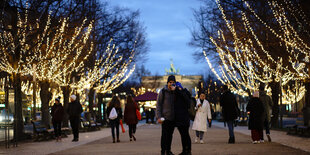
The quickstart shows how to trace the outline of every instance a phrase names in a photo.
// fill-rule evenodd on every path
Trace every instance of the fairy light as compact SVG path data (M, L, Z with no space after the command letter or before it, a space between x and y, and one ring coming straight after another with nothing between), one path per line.
M241 12L244 28L248 32L252 35L259 49L255 47L252 40L248 38L241 41L238 36L236 31L235 31L233 22L228 20L222 7L219 0L216 1L222 14L223 19L226 23L227 28L231 33L233 37L233 52L231 52L231 48L226 44L226 40L222 30L218 31L218 38L216 39L209 37L215 46L223 65L219 69L221 77L212 66L205 52L203 52L211 70L222 83L227 84L230 89L235 93L245 96L248 96L247 89L252 92L258 88L258 81L265 83L270 83L273 75L274 75L276 81L282 81L282 86L285 86L290 80L299 80L307 78L309 76L304 70L306 66L305 63L301 63L297 61L298 53L296 55L296 49L299 50L306 55L305 59L309 61L308 55L309 51L307 46L300 38L290 25L284 13L273 10L274 15L281 26L283 34L279 34L268 26L264 21L262 21L248 3L244 2L258 20L262 23L275 35L283 42L287 50L292 56L289 61L290 61L295 72L291 72L288 68L288 66L283 66L282 58L274 59L264 47L256 35L247 18L245 13ZM286 103L294 103L301 100L305 92L304 85L295 90L299 92L298 98L292 97L293 91L288 88L285 91L283 97ZM263 51L267 57L267 61L262 59L257 52L257 50ZM274 8L279 7L273 3ZM270 66L276 66L275 68L271 68ZM263 69L259 72L258 68ZM300 46L298 47L292 47L294 46ZM269 64L273 63L273 65Z

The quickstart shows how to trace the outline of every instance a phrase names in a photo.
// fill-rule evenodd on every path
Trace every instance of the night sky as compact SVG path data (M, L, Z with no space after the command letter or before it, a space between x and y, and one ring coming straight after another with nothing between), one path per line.
M193 19L194 19L192 11L193 8L199 8L201 2L197 0L106 0L113 6L127 7L132 10L140 10L140 20L146 28L147 35L147 39L150 44L150 49L147 57L147 61L143 63L147 69L153 74L165 75L165 68L169 69L171 58L173 61L175 68L180 70L180 75L205 75L208 71L208 67L206 61L198 63L197 64L192 55L195 49L187 44L191 40L190 28L194 26Z

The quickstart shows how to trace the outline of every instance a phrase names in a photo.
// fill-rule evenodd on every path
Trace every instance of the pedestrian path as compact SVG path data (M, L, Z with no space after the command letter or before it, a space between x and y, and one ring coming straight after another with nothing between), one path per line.
M79 134L79 141L77 142L71 142L73 138L73 136L71 133L67 138L63 138L61 142L56 142L55 140L36 142L27 142L19 143L19 147L10 147L9 149L1 148L0 149L0 154L14 154L18 155L25 154L33 154L38 155L45 154L49 154L60 151L80 146L100 139L111 136L111 129L109 128L103 128L99 131L87 132L83 132ZM139 122L138 127L146 123L143 122ZM125 130L128 130L128 126L124 125ZM121 128L120 131L121 133Z
M310 138L300 137L291 135L287 135L286 132L282 131L279 131L271 130L271 134L272 141L280 144L305 151L310 152ZM246 135L251 135L251 133L247 126L237 126L234 130L239 133ZM219 122L215 121L211 124L213 125L221 128L225 128L223 122ZM268 139L267 138L264 132L264 139Z
M49 141L43 142L34 142L20 143L18 147L8 149L0 148L0 154L40 154L89 154L99 154L118 155L122 154L127 155L143 154L147 155L152 154L160 154L160 146L161 126L158 124L152 125L142 122L138 124L136 136L138 141L134 142L129 142L128 132L124 133L120 133L120 143L112 143L112 140L110 128L104 128L99 131L80 133L80 142L71 142L72 138L70 134L68 138L64 138L62 142ZM286 154L296 154L300 155L305 154L310 154L309 147L310 149L310 139L292 136L288 135L284 132L271 130L271 134L273 142L266 142L262 144L251 144L250 132L247 127L239 126L235 128L236 140L236 144L228 144L228 132L223 123L214 121L212 124L212 128L209 128L204 138L205 144L192 144L192 155L209 154ZM177 128L174 133L172 148L172 153L179 154L182 150L181 140ZM193 143L195 132L190 129L190 134ZM127 127L125 124L124 126L127 131Z
M77 147L53 153L53 155L71 154L77 155L90 154L94 155L98 154L99 155L103 154L112 155L160 155L160 149L161 125L143 125L138 128L136 133L137 141L129 141L128 133L122 134L120 138L122 142L118 143L112 143L112 139L111 136ZM270 144L269 142L258 144L251 144L250 136L242 134L238 132L235 133L236 137L236 144L228 144L228 134L227 129L222 128L215 125L208 129L204 139L205 143L201 144L192 143L192 155L204 155L206 154L211 155L215 154L219 155L226 154L234 154L243 155L256 154L279 155L283 154L294 155L296 154L301 155L309 155L310 153L300 150L285 146L278 143L271 142ZM172 149L171 151L175 154L178 154L182 152L181 138L179 133L176 129L173 136ZM192 141L194 140L195 132L190 129L190 133Z

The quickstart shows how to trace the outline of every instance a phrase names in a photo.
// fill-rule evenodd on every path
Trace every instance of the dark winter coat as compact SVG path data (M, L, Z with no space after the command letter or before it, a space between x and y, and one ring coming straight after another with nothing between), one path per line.
M57 104L54 104L51 109L52 122L61 122L63 121L64 113L64 109L61 103Z
M82 111L82 107L79 101L75 100L75 101L69 103L68 107L67 112L69 116L69 119L73 118L80 117L80 113L81 114L83 110Z
M159 93L157 100L156 111L156 118L159 119L164 116L165 120L174 121L175 117L174 109L175 95L175 91L172 91L168 89L167 84Z
M249 129L251 130L255 129L256 130L263 130L264 122L264 118L263 116L264 112L264 108L263 104L258 97L254 97L250 99L246 108L248 112L250 112L249 120L248 125Z
M122 109L120 108L115 108L116 111L118 116L116 117L118 118L114 119L114 121L118 121L119 123L119 120L123 118ZM109 115L113 107L108 107L107 110L107 118L109 118Z
M238 107L235 96L229 91L225 91L220 97L220 104L222 107L222 113L224 121L230 121L234 120L238 117L238 113L237 111Z
M175 94L176 92L174 107L175 116L175 120L176 126L189 126L190 121L189 114L188 110L190 105L190 96L188 96L189 92L185 89L180 90L177 88L176 87Z
M124 122L128 125L133 125L138 123L137 114L136 116L136 111L138 108L137 104L135 103L128 103L125 105L124 118Z

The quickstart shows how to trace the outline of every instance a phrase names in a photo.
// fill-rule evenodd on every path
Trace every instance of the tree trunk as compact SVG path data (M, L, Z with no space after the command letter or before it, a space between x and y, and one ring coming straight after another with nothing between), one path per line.
M37 88L36 84L37 85L35 81L33 81L33 100L32 115L32 119L34 120L38 119L36 117L36 109L37 111L36 107L37 107L36 101L36 97L37 93L36 95Z
M310 82L306 81L308 82L305 82L305 87L306 91L305 98L305 105L303 109L302 109L304 120L304 125L308 126L309 125L310 115L310 95L309 97L310 93Z
M69 117L67 113L68 106L69 102L70 88L69 86L66 86L62 87L62 88L64 100L64 108L65 112L64 116L63 125L64 127L68 127L68 121Z
M101 108L102 106L100 105L104 105L103 101L103 94L102 93L98 93L98 105L99 117L99 121L103 124L101 125L105 125L106 124L105 119L105 106L103 106L103 109ZM103 119L102 117L103 114Z
M20 74L15 74L14 72L13 77L14 95L14 131L14 139L17 141L19 141L20 138L23 137L24 125L23 121L22 106L22 98L21 83L21 79Z
M92 87L89 91L88 97L89 101L89 112L93 118L95 115L95 114L93 110L94 102L94 97L95 91Z
M51 99L51 92L49 92L49 89L50 85L48 81L44 81L40 83L41 91L40 89L41 106L41 120L43 124L49 127L50 125L50 119L49 106L49 102Z
M278 119L279 115L279 99L280 87L280 83L278 82L272 82L271 84L272 94L272 98L273 104L272 111L273 117L271 119L271 123L273 127L279 127L279 123Z

